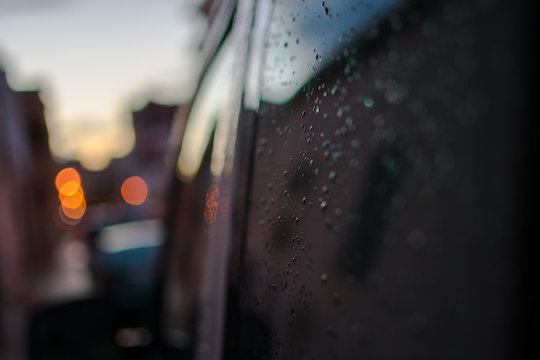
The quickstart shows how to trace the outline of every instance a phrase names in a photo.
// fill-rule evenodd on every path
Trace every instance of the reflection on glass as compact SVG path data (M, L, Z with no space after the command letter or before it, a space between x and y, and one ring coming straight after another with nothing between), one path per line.
M367 0L363 1L353 0L328 1L312 0L298 1L278 0L275 4L273 11L268 45L266 50L264 76L262 94L262 100L273 103L283 104L293 97L304 84L331 61L334 54L377 22L377 18L390 9L399 1L395 0Z
M215 185L210 185L206 194L206 201L204 213L204 218L206 223L210 224L214 223L217 217L219 204L218 199L220 195L219 188Z
M188 120L178 161L178 177L188 180L194 177L199 168L213 129L215 130L210 172L216 177L228 172L232 169L232 156L236 139L236 128L240 107L245 74L245 67L249 29L252 23L253 9L253 3L249 0L238 1L233 28L231 33L224 42L203 80Z
M178 171L181 178L188 179L192 178L198 170L205 150L209 142L212 131L217 125L215 136L216 140L212 157L214 168L221 167L224 160L224 148L226 144L226 137L231 116L231 108L233 97L233 73L232 69L235 65L234 45L229 37L221 50L219 55L209 70L200 89L200 94L197 98L190 114L183 141L178 162Z

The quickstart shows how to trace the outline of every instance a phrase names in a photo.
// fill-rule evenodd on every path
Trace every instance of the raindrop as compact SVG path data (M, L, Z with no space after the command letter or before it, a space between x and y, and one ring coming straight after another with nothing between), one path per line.
M374 102L372 98L368 97L366 97L365 99L364 97L363 103L365 107L369 108L373 106L374 104Z
M332 181L336 178L336 174L337 175L335 171L331 171L329 175L329 179Z
M320 277L320 278L322 282L326 282L328 278L327 274L322 274Z
M325 224L328 229L332 229L333 226L331 220L328 218L325 219Z
M373 124L377 127L381 127L384 126L385 122L385 120L383 116L379 114L375 116L373 120Z

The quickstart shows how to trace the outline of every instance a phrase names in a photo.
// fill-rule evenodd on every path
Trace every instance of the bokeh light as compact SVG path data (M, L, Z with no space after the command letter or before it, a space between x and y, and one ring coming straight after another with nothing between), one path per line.
M65 168L58 173L55 179L55 185L58 191L58 195L60 202L59 210L60 218L66 225L76 225L86 212L86 202L83 189L81 185L81 180L79 172L73 168Z
M121 187L121 195L125 202L132 205L141 205L146 200L148 193L148 188L146 183L141 177L137 176L133 176L126 179L123 183Z
M62 187L62 186L68 182L72 182L71 181L75 182L79 184L81 183L81 179L79 174L77 170L71 167L69 167L60 171L57 175L55 179L55 186L59 192Z
M84 214L86 210L86 201L83 199L81 203L75 208L71 208L67 206L63 203L61 205L61 209L64 215L72 219L81 219Z
M59 198L63 206L71 209L75 209L79 207L84 200L84 192L81 185L74 181L68 181L60 188L59 193Z

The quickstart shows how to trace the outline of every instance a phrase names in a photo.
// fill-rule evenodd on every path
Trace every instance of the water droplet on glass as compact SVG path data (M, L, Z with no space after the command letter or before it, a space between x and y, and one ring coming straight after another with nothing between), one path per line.
M383 116L379 114L375 116L373 120L373 124L377 127L381 127L384 126L385 122L385 120Z
M328 230L329 228L329 230L333 228L333 225L331 219L327 218L326 217L324 221L327 228Z
M372 98L368 97L366 97L365 99L364 97L363 103L365 107L370 108L374 105L374 100Z

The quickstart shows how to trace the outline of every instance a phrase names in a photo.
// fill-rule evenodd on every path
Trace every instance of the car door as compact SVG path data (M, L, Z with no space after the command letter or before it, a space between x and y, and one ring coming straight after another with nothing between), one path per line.
M521 216L525 203L519 200L522 170L518 162L526 149L522 136L530 115L526 107L519 107L528 90L522 65L524 51L516 22L517 7L501 3L450 1L279 1L273 2L265 31L256 42L264 44L254 132L255 136L244 235L239 239L240 262L232 261L228 341L229 358L345 359L448 358L504 358L520 349L515 347L512 320L518 315L517 294L519 254L524 244Z
M238 1L215 55L209 56L208 66L191 109L178 160L180 182L170 227L172 232L165 292L165 332L174 344L186 344L195 359L285 358L290 359L503 358L520 351L512 331L523 334L513 321L522 314L517 308L521 250L527 247L522 220L527 202L520 199L523 169L519 159L525 157L529 107L520 105L528 90L522 56L526 51L517 20L524 9L507 3L483 1L258 1ZM188 151L191 142L200 143Z

